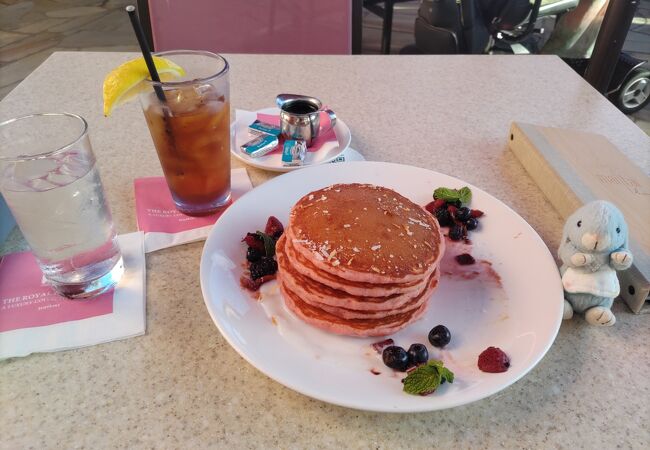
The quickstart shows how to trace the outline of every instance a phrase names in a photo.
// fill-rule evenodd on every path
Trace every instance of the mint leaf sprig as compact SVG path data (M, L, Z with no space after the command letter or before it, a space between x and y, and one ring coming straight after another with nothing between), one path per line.
M434 199L441 199L447 202L452 202L459 201L465 205L470 203L472 198L472 193L469 187L466 186L459 189L453 189L444 187L436 188L433 194Z
M265 233L257 230L256 234L261 237L264 243L266 257L273 257L275 254L275 250L276 240L272 237Z
M403 391L409 394L416 395L424 395L429 394L436 390L442 382L443 379L449 383L453 383L454 375L449 369L445 368L443 362L438 360L433 359L418 367L407 375L403 382Z

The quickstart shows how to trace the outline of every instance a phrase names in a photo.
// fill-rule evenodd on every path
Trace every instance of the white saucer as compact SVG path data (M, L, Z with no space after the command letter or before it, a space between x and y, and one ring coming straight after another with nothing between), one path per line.
M232 137L231 154L244 163L257 168L277 172L287 172L334 161L347 149L351 141L351 133L346 123L338 117L334 129L338 142L327 143L316 152L307 152L305 163L301 166L286 167L282 164L281 153L275 153L256 158L252 158L241 151L240 146L251 140L252 136L248 132L248 126L257 119L257 113L279 115L279 109L274 107L251 112L250 111L236 110L236 119L231 128Z

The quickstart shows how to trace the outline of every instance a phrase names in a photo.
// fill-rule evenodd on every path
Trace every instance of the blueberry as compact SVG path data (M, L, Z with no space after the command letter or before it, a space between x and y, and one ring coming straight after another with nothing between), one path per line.
M428 361L428 351L425 345L419 343L415 343L410 346L408 350L409 361L410 365L417 365L425 363Z
M250 268L251 278L255 280L264 276L269 275L275 274L277 270L277 262L271 257L267 257L263 256L258 261L250 263Z
M436 327L432 328L428 335L428 340L433 346L441 348L445 346L450 342L451 338L450 332L446 326L442 325L437 325Z
M450 229L449 234L448 234L450 239L454 241L460 241L463 237L463 231L462 226L458 224L454 224Z
M471 216L471 211L469 208L465 207L461 207L456 210L455 215L455 219L461 222L466 222Z
M465 224L468 231L475 230L478 226L478 221L476 218L470 217L466 222Z
M452 223L451 215L449 213L447 209L446 209L441 208L437 210L436 209L435 216L439 223L441 227L446 227L451 225Z
M398 346L389 346L384 349L382 354L382 358L385 365L390 368L402 372L406 371L409 365L409 356L407 352L402 348Z
M246 254L246 259L250 262L254 262L259 261L259 260L263 255L263 251L260 250L256 248L250 247L249 247Z

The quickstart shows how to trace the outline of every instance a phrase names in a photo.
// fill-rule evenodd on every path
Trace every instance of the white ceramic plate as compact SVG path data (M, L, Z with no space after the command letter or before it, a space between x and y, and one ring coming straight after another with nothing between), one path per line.
M275 281L263 285L261 302L253 299L250 293L241 289L238 282L245 257L245 246L240 241L244 232L262 229L269 215L276 215L285 225L291 207L303 194L335 183L356 182L371 183L392 188L421 205L430 201L433 189L440 186L459 187L466 185L461 180L421 168L378 162L352 162L323 165L280 176L261 185L239 199L219 219L211 231L203 251L200 273L203 294L209 313L222 334L241 356L265 374L288 387L311 397L343 406L371 411L404 412L428 411L452 407L482 399L511 385L531 370L550 348L560 326L563 306L563 290L554 259L540 237L522 218L497 199L473 186L473 206L486 212L479 229L472 233L473 256L490 260L502 280L502 289L494 284L443 276L425 317L392 336L396 343L406 348L413 342L426 343L432 357L441 358L456 374L456 382L442 386L433 395L422 397L403 394L400 379L404 376L384 367L380 356L370 348L376 338L360 339L329 334L303 323L285 308ZM483 373L477 369L477 356L488 346L499 346L510 356L512 365L507 372L497 374ZM428 331L437 324L445 324L452 332L452 342L443 350L434 349L427 341ZM371 369L377 369L381 375L372 375Z
M332 161L342 154L345 149L350 145L351 139L350 128L338 117L334 129L337 138L337 142L327 143L317 151L313 152L307 152L304 164L300 166L287 167L282 164L281 157L281 153L276 153L256 158L253 158L241 152L240 146L252 139L248 132L248 127L256 118L257 113L279 115L279 109L274 107L253 112L249 112L238 110L236 120L232 126L232 131L233 135L232 139L231 154L244 163L261 169L277 172L287 172L305 168L311 166L327 163Z

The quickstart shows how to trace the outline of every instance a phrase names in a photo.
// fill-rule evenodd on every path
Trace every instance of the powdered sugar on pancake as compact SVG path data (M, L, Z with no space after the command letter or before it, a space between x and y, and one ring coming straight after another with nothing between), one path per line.
M319 269L352 281L362 281L376 283L401 283L422 278L424 274L430 275L430 267L436 264L445 248L438 223L429 213L408 199L389 189L377 186L362 184L339 184L313 192L300 199L292 209L287 229L291 244L296 252L311 260Z
M444 252L445 244L437 221L426 211L406 198L387 188L361 184L339 184L310 193L300 199L292 209L287 227L276 245L278 265L278 285L288 309L309 324L334 333L356 336L383 336L397 331L418 319L424 312L439 280L438 264Z

